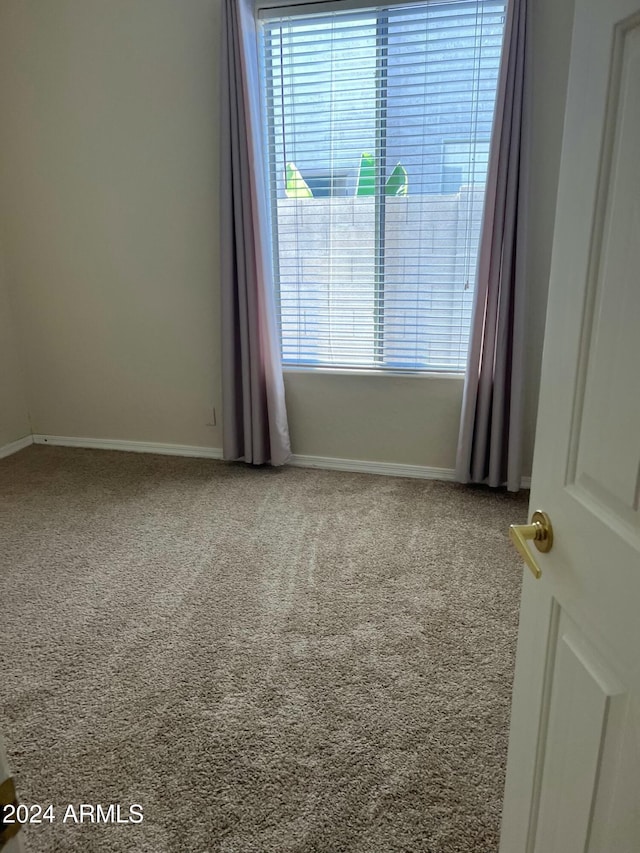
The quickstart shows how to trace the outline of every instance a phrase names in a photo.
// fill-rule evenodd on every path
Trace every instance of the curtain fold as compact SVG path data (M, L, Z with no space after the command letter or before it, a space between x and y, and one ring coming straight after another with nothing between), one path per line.
M255 21L250 3L245 0L223 0L223 14L221 78L221 171L220 175L221 251L222 381L223 403L223 457L228 460L239 460L254 464L282 465L290 455L290 447L275 301L273 293L269 216L260 141L261 127L259 76Z
M525 313L526 309L525 274L529 149L530 101L530 26L527 0L509 0L499 78L481 234L469 349L457 454L456 475L459 482L483 483L495 487L505 485L515 492L521 487L522 453Z

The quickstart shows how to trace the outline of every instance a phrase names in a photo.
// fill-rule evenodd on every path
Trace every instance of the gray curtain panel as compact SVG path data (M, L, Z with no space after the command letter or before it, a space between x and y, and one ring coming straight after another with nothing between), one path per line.
M481 235L471 333L457 456L456 475L460 482L482 483L496 487L506 484L509 490L516 491L521 487L524 365L526 216L528 181L530 96L530 26L527 0L510 0L505 25L505 38L498 83L497 97Z
M223 426L223 454L225 459L260 464L282 465L290 455L290 447L272 273L269 216L262 156L260 148L261 128L256 32L252 8L247 0L224 0L221 87L221 279Z

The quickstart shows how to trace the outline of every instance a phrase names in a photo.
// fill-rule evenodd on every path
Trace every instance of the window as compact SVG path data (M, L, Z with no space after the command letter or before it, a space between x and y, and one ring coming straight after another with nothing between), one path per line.
M465 367L484 190L506 5L494 0L435 1L352 11L318 12L322 5L262 11L260 31L266 157L271 202L274 270L279 310L283 364L461 372Z
M463 185L483 184L487 173L490 141L477 138L473 140L459 141L447 141L443 143L443 150L442 193L458 192Z

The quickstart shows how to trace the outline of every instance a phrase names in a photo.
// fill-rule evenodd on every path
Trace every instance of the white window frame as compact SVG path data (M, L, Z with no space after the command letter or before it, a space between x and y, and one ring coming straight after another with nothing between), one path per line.
M392 7L408 7L425 4L425 0L388 0L382 3L371 0L317 0L311 3L292 0L253 0L255 21L278 16L301 17L306 15L336 11L344 12L374 9L381 5ZM339 376L394 377L462 382L466 376L466 368L457 370L453 369L416 368L340 366L283 363L282 367L283 373L296 374L310 374ZM439 5L459 5L459 0L433 0ZM258 36L256 30L256 52L258 53ZM269 217L274 216L269 203ZM280 324L278 320L278 332L280 335ZM266 180L270 181L270 176L266 174ZM276 251L277 247L273 246L271 251Z

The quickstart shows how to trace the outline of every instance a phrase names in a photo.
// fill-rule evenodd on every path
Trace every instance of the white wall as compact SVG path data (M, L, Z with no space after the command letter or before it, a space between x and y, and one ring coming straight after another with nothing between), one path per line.
M319 373L312 375L295 371L285 373L288 410L295 452L301 454L449 468L454 465L463 385L463 378L397 376L389 377L362 373L338 374Z
M25 392L23 371L14 329L13 314L5 284L2 264L0 259L0 452L2 447L31 433Z
M220 422L217 238L217 68L220 0L1 0L0 15L0 235L4 241L7 274L23 348L34 432L220 447L220 428L207 426L215 404ZM288 373L285 377L295 453L453 467L462 389L462 379ZM536 53L530 261L530 306L526 457L531 456L568 55L572 0L534 0Z
M0 220L6 251L6 266L24 346L34 432L212 446L221 445L220 430L209 426L212 405L219 406L217 256L217 64L218 2L208 0L2 0L0 12Z

